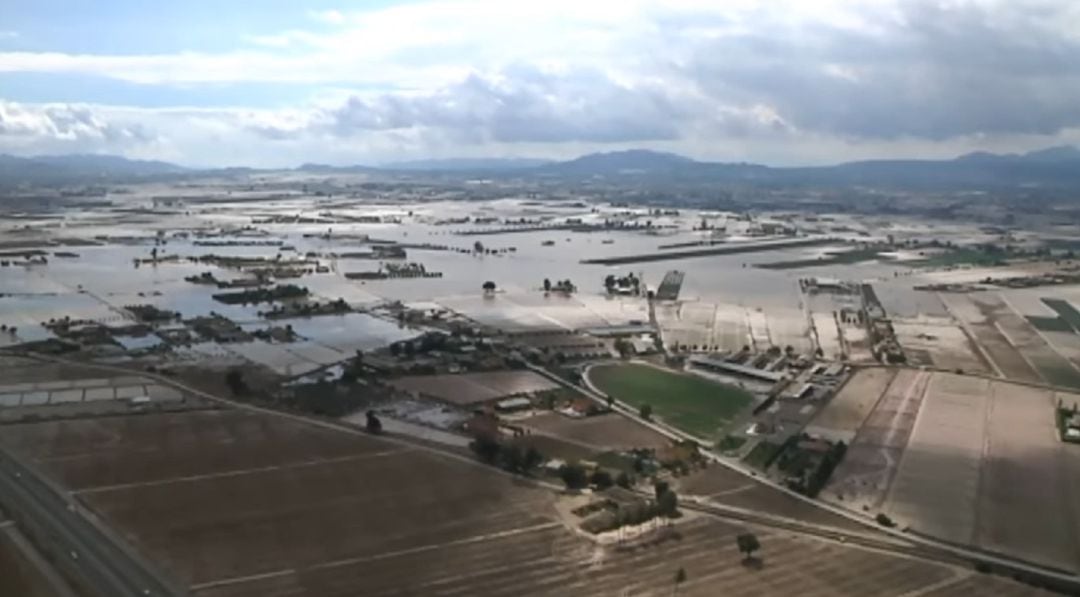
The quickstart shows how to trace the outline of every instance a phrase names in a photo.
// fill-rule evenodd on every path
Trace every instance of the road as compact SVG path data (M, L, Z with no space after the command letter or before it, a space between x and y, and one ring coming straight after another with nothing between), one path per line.
M67 499L11 454L0 449L0 502L11 516L22 524L42 550L54 553L57 564L79 576L87 588L103 597L153 596L158 597L186 595L186 591L174 589L89 520L80 507Z

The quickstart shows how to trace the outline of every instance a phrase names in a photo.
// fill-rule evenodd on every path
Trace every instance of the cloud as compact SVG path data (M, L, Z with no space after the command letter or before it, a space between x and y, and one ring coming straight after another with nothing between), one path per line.
M329 133L339 136L350 136L368 131L422 127L448 130L463 141L528 142L548 142L591 141L596 142L645 141L678 138L681 117L679 103L659 88L623 86L596 71L575 71L567 73L552 73L530 67L517 67L491 76L471 75L462 81L432 93L408 96L387 94L370 99L352 96L339 108L327 113Z
M717 155L739 159L834 159L862 151L901 155L968 150L977 141L992 146L1062 142L1080 130L1080 2L1065 0L832 0L780 3L769 0L553 0L543 3L512 3L490 0L421 0L377 9L310 11L290 29L246 32L232 49L168 54L119 55L52 52L0 52L0 71L89 76L168 88L200 89L225 83L258 89L265 81L309 91L310 101L260 111L232 105L213 110L145 110L112 106L62 108L27 104L0 113L0 143L27 143L37 133L54 142L67 136L110 146L129 138L125 147L152 147L201 160L206 155L271 160L378 160L383 152L415 158L441 151L463 155L517 153L563 155L613 147L643 145L706 156ZM154 140L140 144L137 124Z
M27 105L0 100L0 144L6 139L27 138L38 141L66 143L83 146L96 143L105 145L118 146L131 143L144 143L152 140L154 135L138 124L119 124L103 118L88 106L66 104L60 105Z

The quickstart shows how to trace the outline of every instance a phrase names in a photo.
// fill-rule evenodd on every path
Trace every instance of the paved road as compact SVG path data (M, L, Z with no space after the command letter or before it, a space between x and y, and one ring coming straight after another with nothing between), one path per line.
M159 597L185 595L185 591L174 589L112 540L84 516L81 509L67 499L11 454L0 450L0 504L33 535L37 544L64 560L60 565L81 577L89 589L104 597L154 596Z

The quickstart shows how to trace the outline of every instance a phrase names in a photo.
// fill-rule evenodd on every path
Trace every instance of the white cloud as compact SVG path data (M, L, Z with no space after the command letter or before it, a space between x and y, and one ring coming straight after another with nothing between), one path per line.
M1054 142L1075 137L1080 116L1080 3L1061 0L834 0L779 2L772 0L551 0L540 4L484 0L423 0L378 9L317 11L296 28L251 35L232 51L134 55L74 54L58 52L0 52L0 73L23 72L92 75L141 84L199 89L200 85L278 83L312 91L309 102L278 110L91 107L89 115L65 117L55 107L0 104L0 144L27 144L37 133L54 146L68 137L111 147L139 123L156 133L152 142L132 139L120 149L171 152L187 161L210 158L280 164L283 160L367 161L434 154L566 155L606 147L646 145L703 156L781 161L828 161L857 155L904 155L965 150L981 142L989 146Z

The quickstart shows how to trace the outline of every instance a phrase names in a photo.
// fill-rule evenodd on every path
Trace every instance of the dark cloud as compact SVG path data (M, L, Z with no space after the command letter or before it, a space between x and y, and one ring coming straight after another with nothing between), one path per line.
M681 71L718 102L741 104L761 103L772 106L786 121L801 129L828 134L874 138L916 137L937 140L969 134L1052 134L1080 123L1080 45L1047 27L1047 5L1039 16L1005 9L996 12L974 3L901 2L900 18L883 18L865 33L819 25L790 30L758 30L704 42Z
M659 89L624 86L595 71L576 71L566 74L550 74L534 68L519 67L503 71L494 77L471 76L459 83L434 93L419 96L385 95L373 99L351 98L339 109L329 113L329 130L337 135L346 136L368 131L426 127L448 129L467 139L507 142L613 142L675 139L679 137L678 124L686 117L679 105Z

